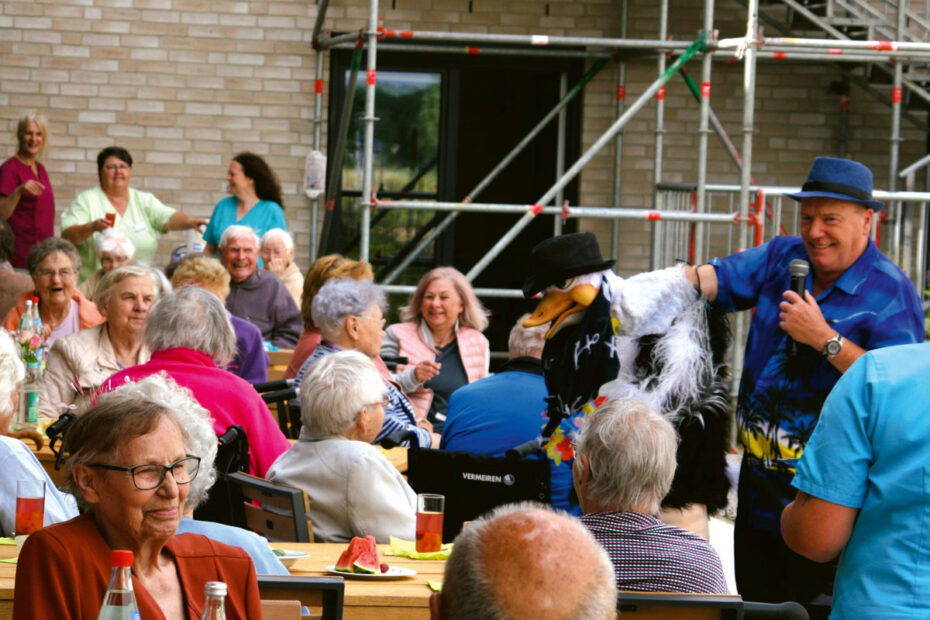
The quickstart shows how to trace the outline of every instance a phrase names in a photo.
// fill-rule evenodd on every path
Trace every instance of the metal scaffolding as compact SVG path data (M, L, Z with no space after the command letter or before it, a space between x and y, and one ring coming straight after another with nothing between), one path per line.
M884 63L894 61L889 163L890 191L875 194L889 201L891 257L908 270L921 292L925 283L926 223L930 192L896 192L901 120L923 124L901 110L901 89L908 88L923 98L926 94L903 75L902 64L930 60L930 44L903 40L907 1L898 1L897 41L854 41L802 7L798 10L835 39L772 37L760 36L758 0L748 0L745 36L718 40L714 28L714 0L704 0L703 28L694 42L667 40L668 1L661 0L658 39L627 39L627 0L621 0L621 26L618 38L393 30L379 25L378 0L369 0L368 22L359 32L330 36L322 34L329 1L320 0L312 41L317 53L313 145L321 149L323 63L325 50L350 48L367 50L364 156L361 205L361 258L368 260L371 209L408 209L447 212L445 218L385 277L388 292L407 292L410 288L389 284L446 229L460 212L520 214L520 218L466 274L473 281L538 214L557 215L554 233L559 234L564 217L611 219L611 254L618 252L620 219L642 219L653 223L651 266L668 265L669 251L685 240L690 261L705 261L722 226L735 251L762 241L766 219L773 233L788 229L779 204L775 209L765 201L797 188L756 187L752 175L756 63L796 60ZM594 62L582 79L569 90L563 74L560 101L461 202L379 200L373 193L372 165L377 49L437 53L589 58ZM664 85L693 55L701 58L700 108L696 184L687 191L687 208L679 209L681 197L670 196L662 178L664 121L663 114ZM554 119L559 119L558 181L532 205L475 203L474 198ZM564 110L568 103L611 58L617 62L616 121L570 166L564 165ZM654 209L622 208L621 163L624 125L655 97ZM738 152L717 122L709 101L713 59L739 59L744 65L742 145ZM611 205L566 207L560 193L607 144L613 144L615 162ZM645 52L657 55L658 78L629 105L625 95L625 52ZM721 136L740 172L739 186L707 185L708 140L712 130ZM352 97L347 97L340 123L326 189L326 209L332 209L341 168L341 154ZM313 200L311 259L316 257L318 245L318 199ZM519 297L516 290L482 289L480 295ZM710 207L715 195L728 195L726 209L715 211ZM743 328L737 325L736 340L740 342ZM795 0L782 0L794 8Z

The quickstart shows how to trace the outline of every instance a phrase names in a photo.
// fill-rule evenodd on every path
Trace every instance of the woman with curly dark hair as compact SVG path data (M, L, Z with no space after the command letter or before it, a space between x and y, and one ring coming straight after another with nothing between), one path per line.
M282 192L278 179L266 162L259 156L250 152L242 152L233 157L227 172L228 190L232 195L217 202L204 235L206 245L204 253L210 256L215 256L223 232L231 225L241 225L251 227L259 237L269 230L275 228L286 229Z

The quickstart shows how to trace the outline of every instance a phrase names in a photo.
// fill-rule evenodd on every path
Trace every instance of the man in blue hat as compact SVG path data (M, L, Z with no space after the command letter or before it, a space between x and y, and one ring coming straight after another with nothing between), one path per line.
M794 473L794 466L814 428L826 396L843 373L869 349L923 341L923 312L914 286L904 273L877 249L870 236L874 215L883 205L872 199L873 179L868 167L851 160L818 156L801 191L787 196L800 201L801 237L780 236L764 244L686 271L690 280L718 308L731 312L755 308L748 337L737 405L738 433L744 452L739 482L739 501L735 532L735 557L738 592L746 599L776 602L786 600L829 605L836 564L817 564L789 550L780 536L780 513L796 493L790 484ZM803 297L790 290L789 264L798 258L810 263Z

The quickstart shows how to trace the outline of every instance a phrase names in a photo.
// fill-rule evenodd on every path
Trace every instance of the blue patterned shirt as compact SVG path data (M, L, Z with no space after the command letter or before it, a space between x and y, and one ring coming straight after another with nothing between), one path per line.
M779 326L779 305L790 286L789 264L794 258L809 259L800 237L784 236L734 255L712 260L718 280L716 307L730 312L755 307L748 338L737 404L738 434L745 451L744 472L740 484L740 510L750 510L750 519L760 530L779 531L780 511L795 495L789 483L794 472L793 463L799 457L816 424L823 402L841 375L830 362L811 347L800 344L797 357L791 359L786 355L787 335ZM923 310L912 281L871 242L854 264L830 287L816 298L825 319L839 334L866 350L924 341ZM807 275L806 290L812 291L812 274Z

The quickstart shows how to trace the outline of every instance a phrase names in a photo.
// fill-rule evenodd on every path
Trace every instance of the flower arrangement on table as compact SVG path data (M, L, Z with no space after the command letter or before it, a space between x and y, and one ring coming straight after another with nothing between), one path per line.
M24 330L21 332L12 332L13 337L18 346L21 359L25 364L37 364L41 362L41 351L43 343L41 336L29 330Z

